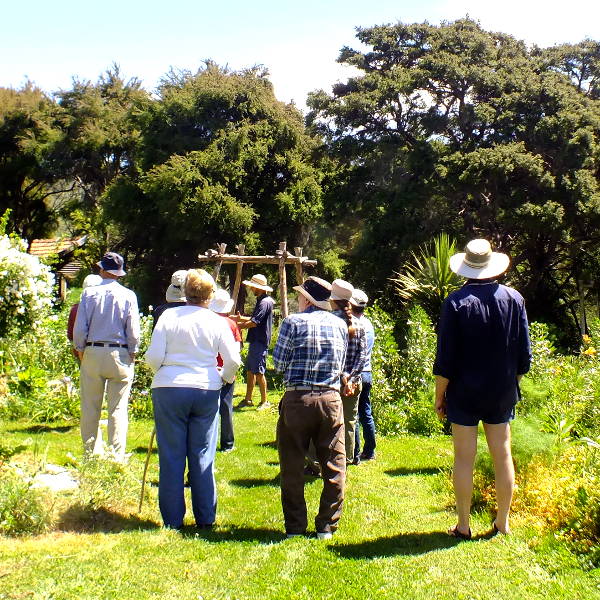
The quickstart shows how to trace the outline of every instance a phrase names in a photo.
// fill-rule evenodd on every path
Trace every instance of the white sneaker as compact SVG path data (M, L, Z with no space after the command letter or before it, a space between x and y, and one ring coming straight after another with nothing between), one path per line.
M332 539L333 535L333 533L331 532L317 532L317 539L320 540L327 540Z

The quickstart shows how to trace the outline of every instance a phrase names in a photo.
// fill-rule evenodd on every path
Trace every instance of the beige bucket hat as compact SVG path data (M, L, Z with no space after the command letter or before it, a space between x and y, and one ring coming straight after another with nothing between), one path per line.
M230 295L228 291L224 289L217 289L213 298L209 306L210 310L217 313L222 314L226 314L230 313L233 307L234 302Z
M168 287L165 294L166 300L168 303L177 302L186 302L185 291L185 283L188 272L187 270L178 270L172 274L171 283Z

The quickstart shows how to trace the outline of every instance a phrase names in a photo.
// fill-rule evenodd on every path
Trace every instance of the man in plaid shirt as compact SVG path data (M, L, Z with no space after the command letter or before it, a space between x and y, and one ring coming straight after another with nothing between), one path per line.
M347 362L349 337L348 326L344 320L330 312L329 299L332 285L321 279L311 276L301 286L297 286L300 313L287 317L282 323L273 355L276 370L283 372L286 390L280 404L280 414L277 426L278 447L281 471L281 496L287 537L306 534L307 513L304 495L304 459L312 439L323 474L323 487L319 512L314 521L318 539L329 539L337 528L343 505L346 463L342 404L340 396L343 376L348 386L356 374L360 375L364 360L364 352L353 352L354 365Z

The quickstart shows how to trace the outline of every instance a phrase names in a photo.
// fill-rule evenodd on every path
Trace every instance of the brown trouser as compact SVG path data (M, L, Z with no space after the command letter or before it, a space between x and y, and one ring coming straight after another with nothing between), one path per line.
M344 495L346 463L342 404L339 393L333 390L321 391L286 391L280 403L279 410L280 414L277 426L277 437L281 474L280 478L282 506L284 515L286 534L305 533L307 526L307 510L304 495L304 464L310 441L313 441L322 471L323 483L319 511L315 519L316 532L334 532L341 515Z

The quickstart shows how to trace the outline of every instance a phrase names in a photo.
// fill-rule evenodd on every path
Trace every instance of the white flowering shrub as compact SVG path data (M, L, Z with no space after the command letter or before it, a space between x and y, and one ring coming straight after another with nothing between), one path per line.
M6 235L0 235L0 338L10 336L19 336L27 332L36 330L48 313L52 304L54 277L49 268L40 262L38 258L30 255L26 251L27 247L25 241Z

